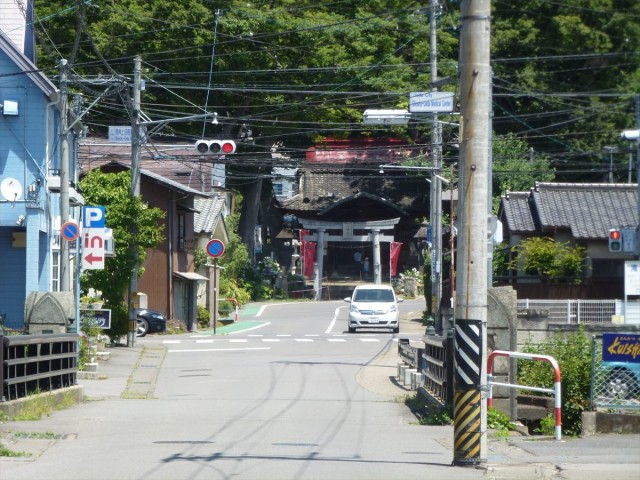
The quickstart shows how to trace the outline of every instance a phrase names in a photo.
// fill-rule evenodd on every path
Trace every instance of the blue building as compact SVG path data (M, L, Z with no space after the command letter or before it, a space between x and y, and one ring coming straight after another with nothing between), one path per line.
M24 329L24 312L25 300L29 292L60 290L59 214L60 210L59 195L49 191L47 178L59 170L60 117L58 89L35 65L32 38L26 23L11 29L2 21L0 36L0 263L2 270L0 277L0 319L6 327L19 330ZM24 34L17 36L8 34L21 27Z

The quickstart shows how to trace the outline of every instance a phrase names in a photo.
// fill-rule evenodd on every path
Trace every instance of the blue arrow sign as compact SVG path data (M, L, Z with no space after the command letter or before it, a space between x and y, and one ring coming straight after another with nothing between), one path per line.
M217 239L211 239L207 244L206 249L207 253L210 257L217 258L223 255L225 248L224 243Z
M71 241L75 241L79 237L80 233L80 229L79 225L74 222L69 221L64 223L61 228L61 235L64 240Z

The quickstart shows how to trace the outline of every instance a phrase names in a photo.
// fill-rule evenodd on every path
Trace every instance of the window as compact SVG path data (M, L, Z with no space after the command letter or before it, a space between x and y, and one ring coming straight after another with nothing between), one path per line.
M52 250L51 281L51 291L60 291L60 250Z
M179 213L178 216L178 233L177 250L185 250L185 236L186 232L185 223L185 214Z

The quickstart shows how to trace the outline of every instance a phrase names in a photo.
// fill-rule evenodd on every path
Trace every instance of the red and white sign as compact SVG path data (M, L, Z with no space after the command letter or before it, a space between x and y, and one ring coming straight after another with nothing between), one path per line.
M104 228L84 228L82 235L82 268L86 270L89 269L104 269L105 255L105 247Z

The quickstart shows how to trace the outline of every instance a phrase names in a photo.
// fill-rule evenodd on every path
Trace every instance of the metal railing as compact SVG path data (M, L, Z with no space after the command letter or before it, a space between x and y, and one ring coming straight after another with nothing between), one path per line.
M424 366L422 372L424 376L424 382L423 386L428 393L443 406L453 401L453 370L454 358L453 339L442 336L429 335L424 337L425 347L423 356L424 360Z
M548 320L553 321L571 324L603 324L612 322L612 317L616 315L616 300L582 300L578 299L556 300L524 299L518 299L517 304L518 310L540 310L548 312Z
M0 385L2 386L1 401L13 400L25 397L31 394L63 388L75 385L78 365L78 342L79 336L75 334L45 334L43 335L30 335L0 336Z

